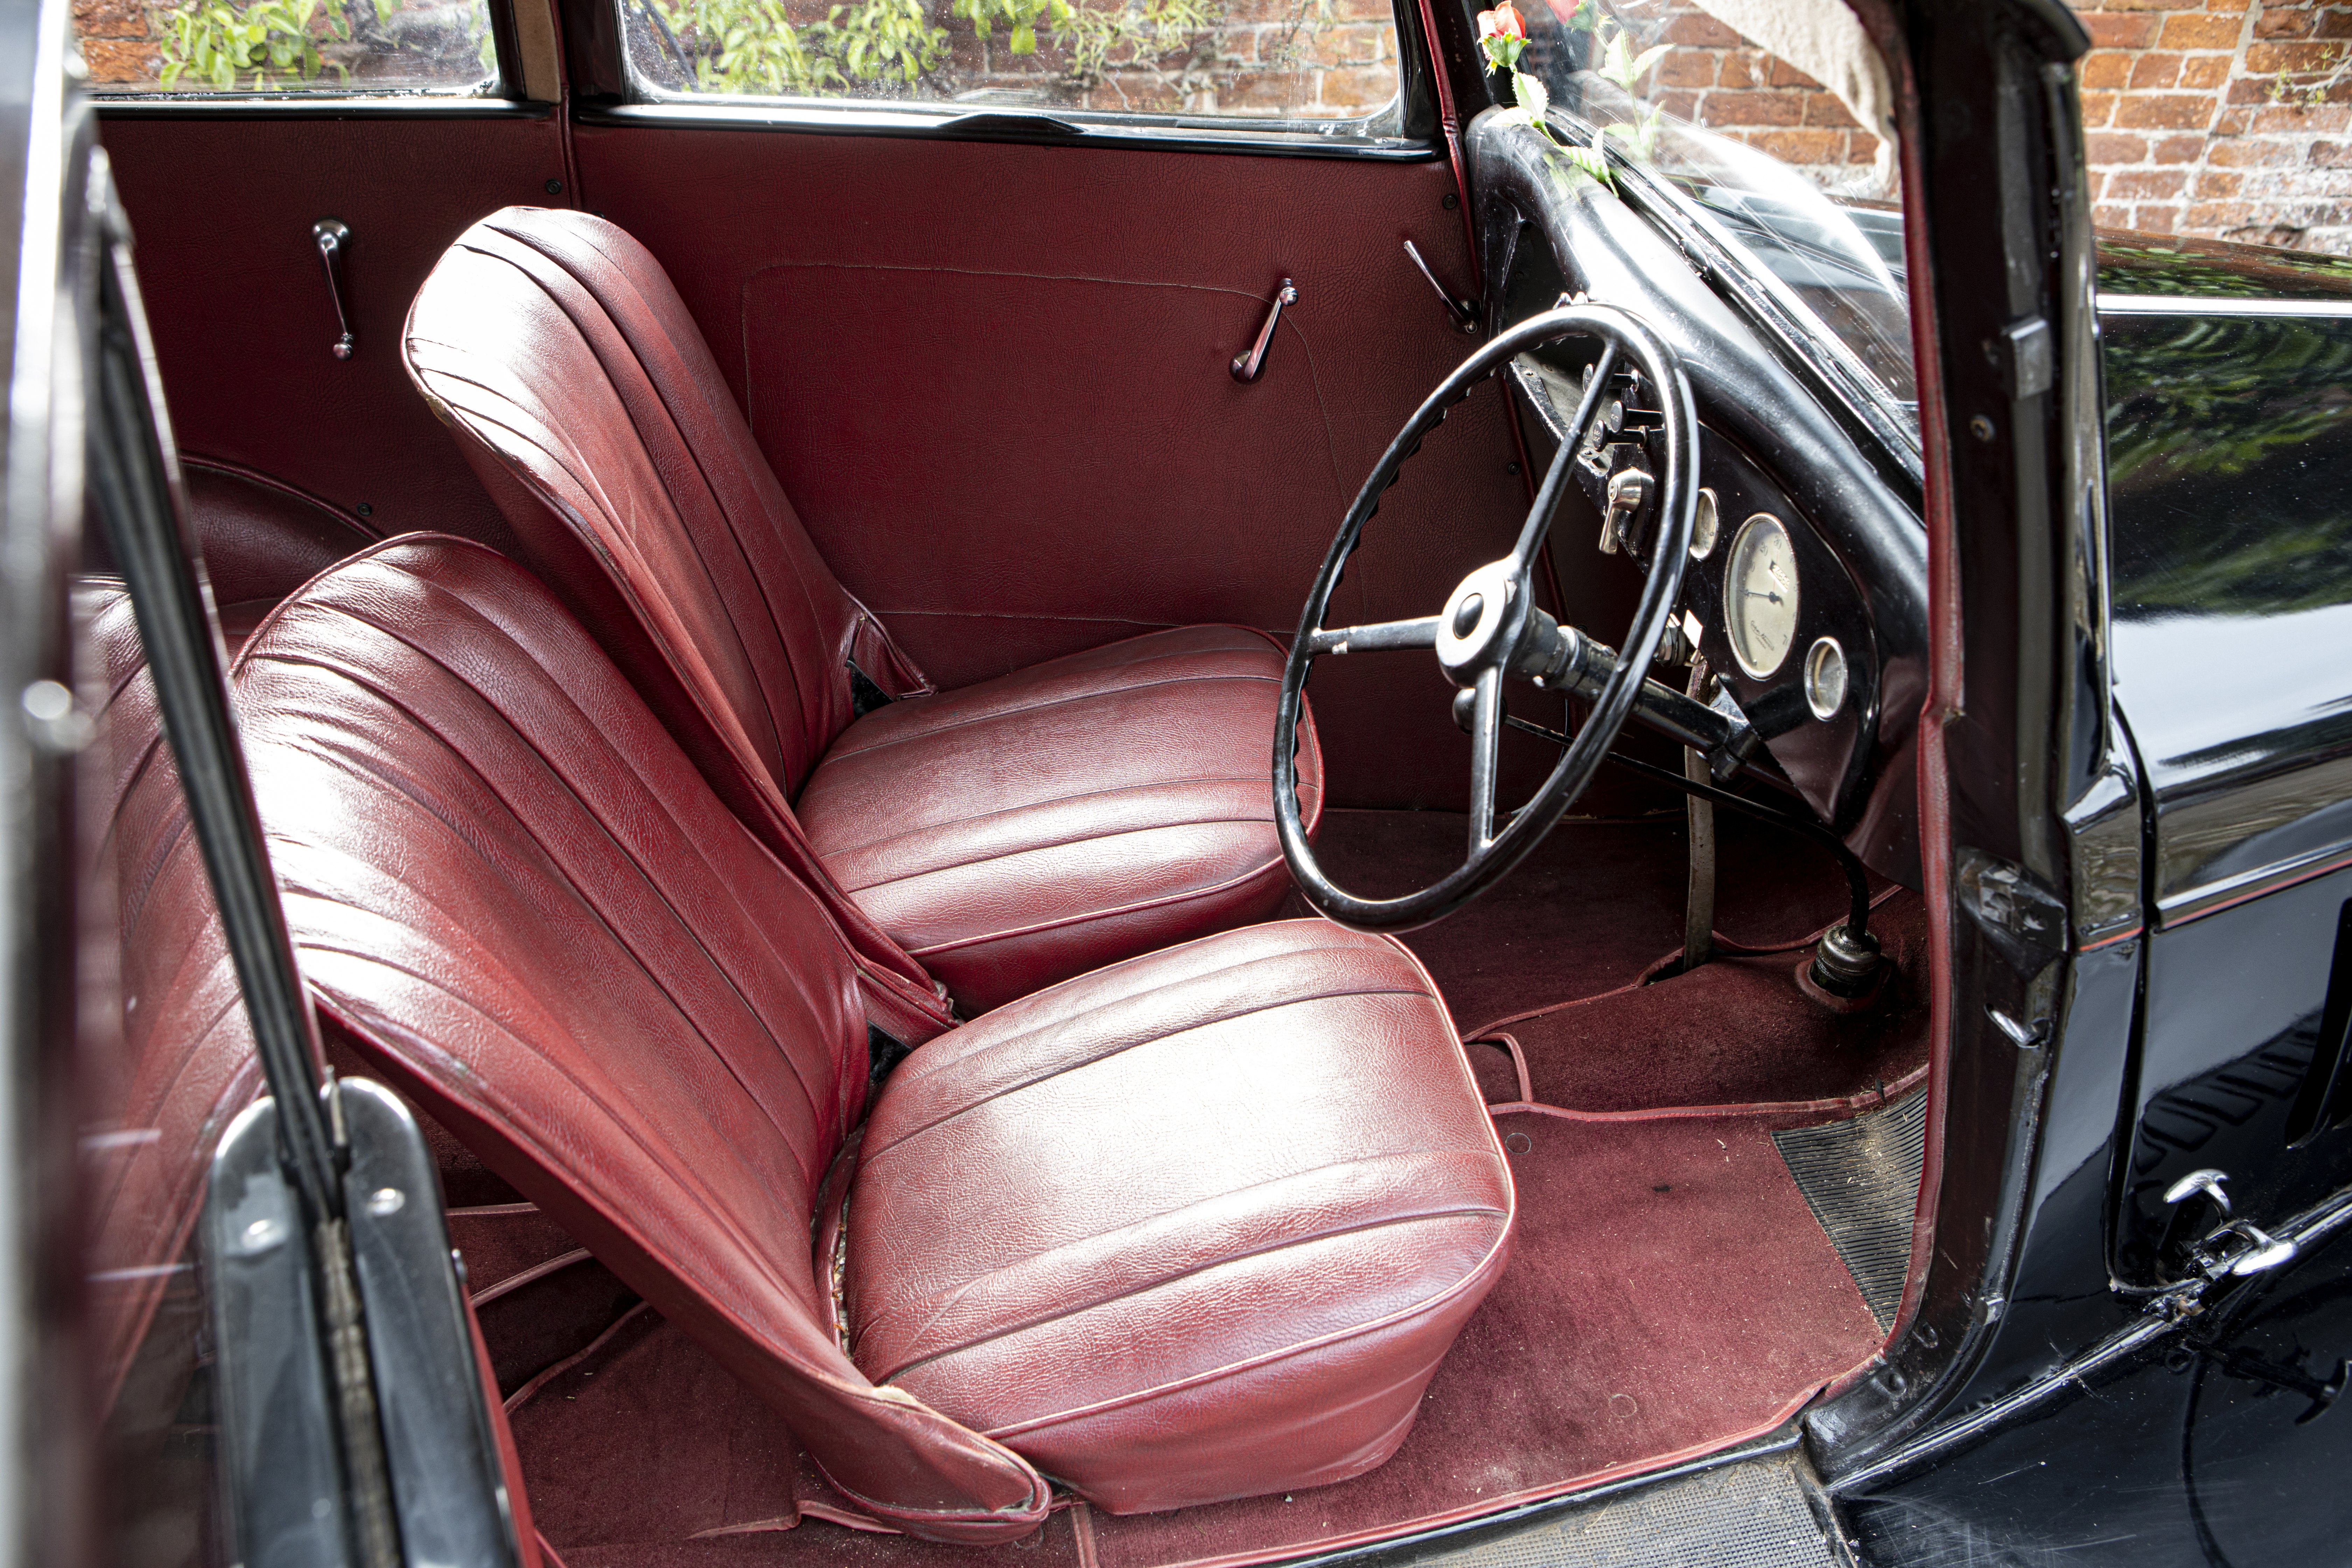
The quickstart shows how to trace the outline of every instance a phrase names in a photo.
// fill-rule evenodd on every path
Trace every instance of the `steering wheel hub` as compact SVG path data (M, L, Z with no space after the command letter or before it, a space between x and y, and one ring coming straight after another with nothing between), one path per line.
M1515 563L1507 558L1483 565L1465 576L1452 594L1440 617L1435 647L1440 664L1456 685L1471 688L1485 670L1507 664L1528 621L1525 610L1529 595L1522 591Z

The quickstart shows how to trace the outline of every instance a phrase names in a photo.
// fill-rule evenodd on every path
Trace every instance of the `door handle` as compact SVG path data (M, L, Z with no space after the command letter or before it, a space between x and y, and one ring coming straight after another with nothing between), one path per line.
M342 276L342 258L352 241L352 231L341 219L324 216L314 223L311 234L325 272L328 289L341 330L340 339L331 346L331 354L340 362L352 359L355 347L355 339L343 299Z
M1413 242L1408 239L1403 242L1403 247L1411 261L1431 285L1457 329L1466 334L1475 334L1480 329L1480 311L1476 301L1455 297L1438 279Z
M1232 361L1229 368L1234 380L1244 384L1253 383L1260 374L1274 334L1285 307L1297 303L1298 292L1291 279L1284 278L1279 282L1268 312L1251 347Z

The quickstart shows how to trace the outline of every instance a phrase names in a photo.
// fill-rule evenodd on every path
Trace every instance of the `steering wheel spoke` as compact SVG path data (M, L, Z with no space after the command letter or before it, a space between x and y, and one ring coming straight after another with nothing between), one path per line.
M1435 616L1332 629L1317 629L1308 635L1307 654L1309 658L1349 653L1434 647L1441 618Z
M1532 563L1544 542L1578 455L1591 444L1603 399L1617 367L1619 351L1615 342L1606 342L1585 384L1578 405L1516 542L1511 559L1523 568Z
M1504 718L1503 670L1498 667L1484 671L1476 683L1471 732L1472 746L1468 820L1468 853L1474 860L1486 855L1496 837L1494 829L1500 735Z

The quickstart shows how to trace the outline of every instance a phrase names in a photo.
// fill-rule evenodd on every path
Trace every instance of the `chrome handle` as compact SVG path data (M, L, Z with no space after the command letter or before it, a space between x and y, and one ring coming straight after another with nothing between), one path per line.
M2176 1181L2165 1193L2165 1201L2168 1205L2177 1205L2192 1196L2202 1194L2215 1205L2221 1216L2226 1220L2232 1215L2231 1205L2223 1189L2227 1178L2226 1173L2219 1170L2208 1168L2194 1171Z
M2226 1260L2230 1274L2242 1277L2252 1276L2278 1267L2294 1258L2299 1253L2298 1244L2291 1238L2274 1238L2248 1221L2238 1220L2224 1227L2224 1234L2235 1234L2246 1243L2245 1251L2229 1257Z
M1434 290L1459 331L1468 334L1476 334L1480 327L1478 306L1475 301L1456 298L1442 283L1412 241L1406 239L1403 247L1409 258Z
M323 267L330 293L341 331L340 339L330 348L333 357L341 362L352 358L356 340L344 305L341 276L343 254L352 242L352 230L340 219L325 216L313 224L312 236Z
M1297 303L1298 291L1290 279L1285 278L1280 280L1269 310L1250 349L1232 361L1229 368L1234 380L1244 384L1255 382L1261 373L1271 341L1285 307Z

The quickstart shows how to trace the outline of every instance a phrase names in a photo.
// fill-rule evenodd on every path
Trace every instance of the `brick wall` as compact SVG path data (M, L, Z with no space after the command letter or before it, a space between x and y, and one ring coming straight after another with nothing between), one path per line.
M2098 47L2083 64L2084 110L2100 224L2352 254L2352 5L2298 0L2265 5L2242 0L2093 0L2078 7Z
M2352 3L2318 0L2075 0L2095 47L2082 64L2083 105L2099 225L2352 254ZM1748 46L1682 0L1667 0L1664 39L1679 46L1661 65L1653 94L1671 111L1759 146L1831 186L1865 177L1875 141L1795 68Z
M1754 145L1785 163L1799 166L1824 186L1864 185L1871 177L1879 139L1861 127L1838 100L1792 66L1752 45L1685 0L1668 0L1664 29L1657 40L1675 46L1643 88L1665 112Z

